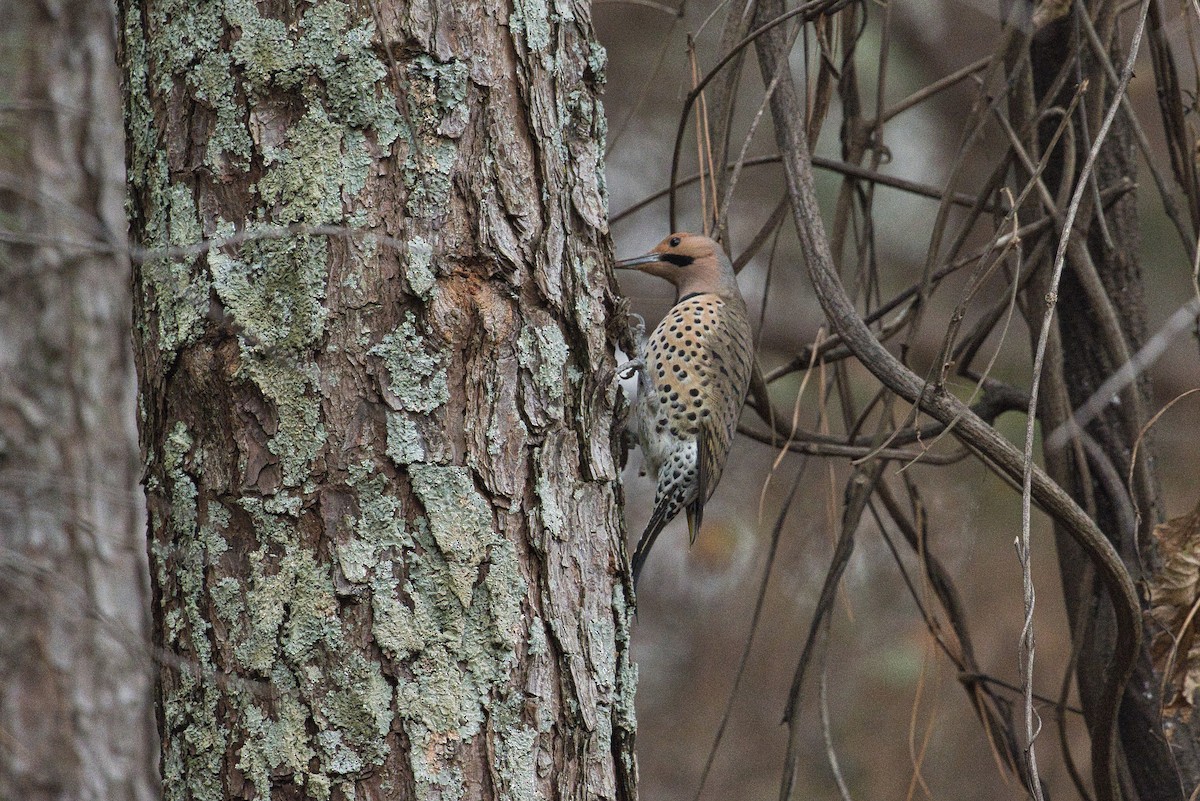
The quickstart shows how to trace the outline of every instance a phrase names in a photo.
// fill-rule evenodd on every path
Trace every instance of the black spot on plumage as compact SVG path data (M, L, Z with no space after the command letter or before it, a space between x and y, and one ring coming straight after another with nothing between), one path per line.
M692 388L689 390L689 394L693 397L697 397L700 393L698 388Z

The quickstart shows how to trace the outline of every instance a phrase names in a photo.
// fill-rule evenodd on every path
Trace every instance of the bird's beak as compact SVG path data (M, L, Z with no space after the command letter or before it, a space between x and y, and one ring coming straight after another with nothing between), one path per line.
M644 255L618 261L615 266L619 269L635 269L643 265L652 264L660 261L661 257L659 253L652 252Z

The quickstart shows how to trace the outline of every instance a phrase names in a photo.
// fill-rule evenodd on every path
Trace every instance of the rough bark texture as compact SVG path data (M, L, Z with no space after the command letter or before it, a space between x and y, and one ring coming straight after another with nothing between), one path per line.
M628 661L629 595L621 584L623 528L612 436L611 290L601 158L604 121L597 95L605 61L583 3L341 2L122 0L121 19L134 240L150 250L135 276L135 325L158 644L177 659L159 677L167 798L633 798L633 670Z
M155 799L158 789L146 611L149 596L134 426L134 373L129 340L128 261L124 256L123 178L119 88L112 62L115 44L112 6L102 0L69 3L0 2L0 196L0 709L0 799L58 799L110 801Z

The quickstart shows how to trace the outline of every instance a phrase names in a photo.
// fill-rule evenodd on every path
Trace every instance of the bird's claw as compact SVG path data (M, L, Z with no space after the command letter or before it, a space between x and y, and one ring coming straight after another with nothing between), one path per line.
M636 322L630 329L634 339L640 347L644 341L646 336L646 325L645 318L641 315L635 312L628 312L627 316Z
M641 372L646 366L645 360L641 358L636 358L619 365L616 370L617 377L621 380L626 380Z

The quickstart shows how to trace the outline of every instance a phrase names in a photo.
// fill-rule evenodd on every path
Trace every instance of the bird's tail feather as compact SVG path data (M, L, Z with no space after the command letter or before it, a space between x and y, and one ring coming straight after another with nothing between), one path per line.
M669 497L663 499L656 507L649 522L636 547L632 561L632 571L635 590L643 567L650 551L658 536L678 511L678 505L674 498Z

